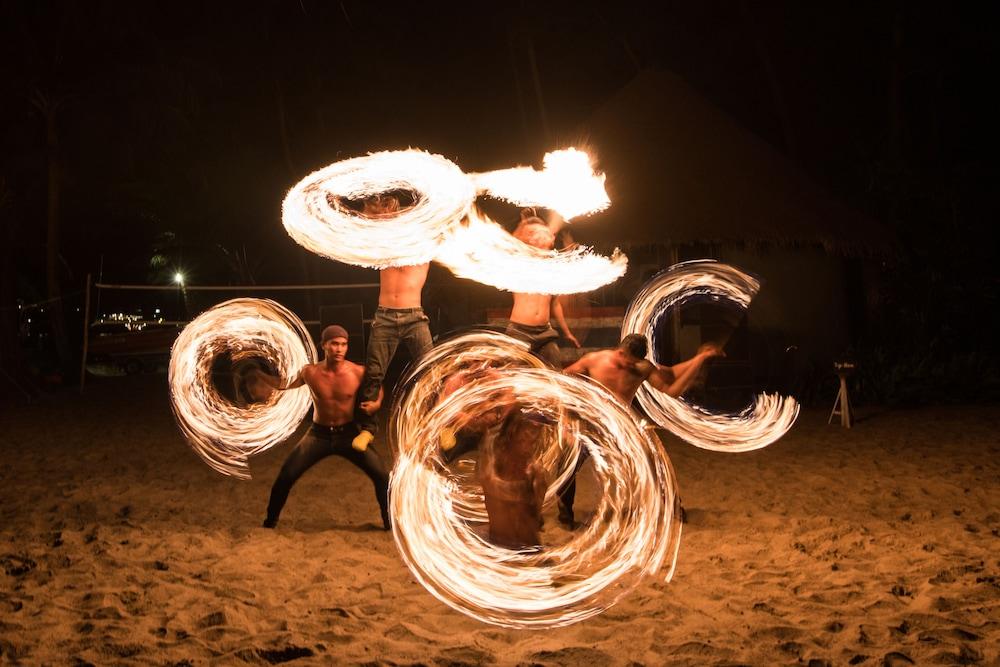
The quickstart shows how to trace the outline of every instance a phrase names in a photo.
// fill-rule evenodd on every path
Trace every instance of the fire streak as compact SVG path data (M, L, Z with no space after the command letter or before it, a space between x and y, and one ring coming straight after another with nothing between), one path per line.
M716 451L739 452L763 448L783 436L791 427L799 413L799 405L793 398L772 394L759 394L753 404L738 414L726 415L715 414L693 404L669 396L644 383L637 392L637 399L644 410L657 424L693 445ZM760 288L760 283L752 276L732 266L710 260L698 260L674 265L648 281L634 298L626 312L622 327L622 336L632 333L644 334L652 341L657 320L668 310L695 296L706 296L714 300L728 302L745 311Z
M400 381L390 420L390 429L393 445L400 449L419 448L419 437L414 429L422 420L423 416L438 409L444 402L458 400L455 395L445 396L446 382L463 376L477 379L465 380L466 384L477 385L492 375L511 368L545 368L544 363L530 352L527 344L505 335L488 331L468 333L438 344L424 355ZM449 474L453 489L451 500L457 516L466 521L485 523L487 519L481 486L474 476L463 472L453 473L441 461L442 474ZM561 449L547 446L555 443L546 443L542 462L549 474L561 475L556 481L560 483L568 477L579 453L579 448ZM444 425L456 432L470 426L476 417L490 412L497 404L497 397L487 397L487 404L471 406L469 410L459 413L455 421ZM493 433L485 433L484 438L489 438Z
M544 170L540 172L526 166L472 175L479 190L521 206L543 206L556 211L567 220L582 215L591 214L605 209L611 204L604 187L605 174L595 174L590 164L590 158L585 152L571 148L547 153L543 159Z
M221 396L212 380L212 365L220 354L229 353L234 360L257 358L264 360L276 369L282 378L291 378L304 366L317 360L316 350L304 325L296 315L279 304L266 299L240 298L220 304L204 312L187 325L173 345L168 378L174 415L179 427L193 449L212 468L224 474L250 479L247 459L288 438L296 429L311 406L311 397L306 387L273 393L268 400L242 407Z
M538 205L554 209L567 219L605 209L609 204L602 175L595 174L585 153L572 149L546 154L544 171L519 168L467 175L444 157L412 149L376 153L335 163L306 177L290 190L283 203L283 225L295 241L312 252L337 261L373 268L412 265L436 259L458 275L510 291L536 291L544 284L546 293L557 294L589 291L618 279L626 270L627 258L616 250L609 259L583 247L567 251L539 251L517 240L477 210L473 202L478 194L497 196L522 205ZM411 192L415 203L394 214L369 217L348 207L344 202L400 190Z
M503 342L500 353L490 357L496 341L474 337L453 345L467 353L462 361L450 359L455 355L439 354L453 369L482 367L483 362L495 363L494 372L463 386L442 401L434 398L448 373L428 363L415 373L415 381L394 407L393 430L398 454L391 480L391 507L394 537L403 558L417 579L439 600L481 621L514 628L556 627L578 622L610 607L646 577L666 566L666 579L671 578L680 538L675 478L670 463L655 436L638 421L634 414L596 382L543 369L522 367L534 363L520 357L516 341ZM514 551L493 545L481 536L483 516L469 510L477 501L444 466L438 447L438 433L513 398L559 423L556 437L546 439L540 456L552 479L546 497L550 501L583 447L591 453L602 493L593 521L564 545ZM488 436L480 447L491 447Z

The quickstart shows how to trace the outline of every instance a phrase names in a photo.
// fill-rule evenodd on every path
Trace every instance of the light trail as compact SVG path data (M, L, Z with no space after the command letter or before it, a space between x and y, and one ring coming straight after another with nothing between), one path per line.
M392 436L397 440L397 461L392 474L390 498L394 537L403 558L417 579L442 602L483 622L514 628L556 627L578 622L609 608L647 576L659 573L671 578L680 538L676 482L670 463L655 436L632 413L596 382L543 369L522 367L516 347L505 343L497 369L440 400L435 398L447 376L428 363L411 378L425 385L403 397L394 408ZM437 436L443 430L513 401L524 404L558 423L557 436L542 440L541 463L552 473L546 498L551 500L583 447L591 453L601 493L594 520L563 545L514 551L493 545L483 537L482 515L469 513L471 501L441 460ZM484 342L465 344L478 355L496 348ZM453 367L470 367L471 355ZM491 447L488 437L481 446Z
M648 416L660 426L695 446L716 451L739 452L760 449L776 441L790 429L798 415L799 406L794 398L775 394L759 394L751 406L736 414L717 414L683 400L674 398L643 382L637 393L637 399ZM704 298L729 304L745 312L761 286L756 278L732 266L711 260L696 260L675 265L652 278L633 299L623 319L622 336L633 333L645 335L652 342L656 325L663 313L693 298Z
M595 173L586 152L571 148L547 153L543 159L543 171L538 171L529 167L519 167L488 172L472 175L478 190L520 206L542 206L554 210L567 220L583 215L593 214L607 208L610 204L604 185L606 175Z
M178 337L172 348L168 379L173 412L180 430L197 454L216 471L244 479L250 479L248 462L249 458L285 440L296 430L313 403L307 387L272 393L266 401L239 406L220 394L212 379L212 365L221 354L229 354L234 361L255 358L266 361L287 383L304 365L315 362L317 354L308 331L296 315L276 302L264 299L240 298L222 303L204 312L188 324Z
M627 257L616 249L610 257L596 254L583 245L566 250L541 250L516 239L502 227L485 216L473 211L466 222L451 230L447 243L443 244L436 259L456 275L512 292L541 293L558 295L588 292L615 281L624 274L627 268Z
M608 207L603 175L594 173L586 154L573 148L545 155L545 169L518 168L468 175L444 157L412 149L404 151L386 151L338 162L307 176L289 191L283 203L283 224L294 240L313 253L345 263L374 268L411 265L437 260L460 276L509 291L537 291L544 288L549 295L590 291L624 275L628 259L616 249L610 259L582 246L564 251L540 251L519 241L476 209L474 201L478 194L495 195L520 204L545 206L559 212L566 220ZM395 213L367 216L345 204L392 191L407 191L414 202Z
M459 400L458 390L468 385L477 386L499 372L513 368L545 368L544 362L530 352L527 344L503 334L487 331L475 331L440 342L411 367L398 384L389 424L392 444L398 449L419 449L418 433L414 430L426 414L435 412L449 401ZM458 517L466 521L483 523L487 521L482 489L474 475L446 468L440 450L435 449L436 439L431 443L435 458L430 458L450 480L452 487L451 503ZM484 405L476 405L458 413L455 420L441 427L456 434L468 428L487 442L495 436L498 423L489 417L500 403L500 396L491 396ZM551 436L552 442L544 442L542 462L549 474L558 476L557 483L565 480L576 463L579 447L555 448L556 436Z
M370 268L421 264L434 259L442 241L470 210L476 194L473 181L452 162L440 156L412 149L404 151L385 151L334 163L307 176L294 186L285 197L282 208L283 223L290 236L309 251L337 261ZM395 190L404 190L414 193L414 204L394 214L369 217L348 207L346 200L356 201Z

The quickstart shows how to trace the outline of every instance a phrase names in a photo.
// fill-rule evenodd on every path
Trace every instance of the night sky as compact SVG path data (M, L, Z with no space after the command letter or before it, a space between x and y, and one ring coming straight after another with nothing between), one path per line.
M642 69L665 69L677 74L748 129L765 139L831 192L896 232L901 244L896 263L900 280L925 282L924 310L938 287L980 313L995 304L996 148L996 9L928 3L668 2L647 6L629 3L385 3L291 0L279 3L4 2L0 11L2 62L2 220L18 298L28 303L45 297L45 247L50 158L58 164L60 287L67 294L79 294L87 273L102 270L108 282L168 282L174 266L184 265L193 283L301 283L304 251L288 238L280 224L280 203L287 189L310 171L339 159L377 150L417 147L445 155L469 171L539 163L544 152L585 139L587 118ZM308 256L311 280L362 279L368 274ZM961 335L991 329L979 313Z

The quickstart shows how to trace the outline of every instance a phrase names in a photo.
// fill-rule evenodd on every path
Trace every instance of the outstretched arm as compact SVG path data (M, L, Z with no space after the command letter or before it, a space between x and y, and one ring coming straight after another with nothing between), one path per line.
M594 353L592 352L584 355L574 362L563 369L564 373L568 374L590 376L590 366Z
M701 368L708 359L715 356L724 356L724 352L718 347L714 345L703 345L695 356L688 360L670 367L664 366L656 366L648 378L649 383L655 388L673 397L678 397L690 388Z
M273 376L258 369L254 371L253 377L262 382L273 389L281 391L289 390L303 386L305 383L303 376L303 371L300 371L292 381L287 386L283 386L281 378Z

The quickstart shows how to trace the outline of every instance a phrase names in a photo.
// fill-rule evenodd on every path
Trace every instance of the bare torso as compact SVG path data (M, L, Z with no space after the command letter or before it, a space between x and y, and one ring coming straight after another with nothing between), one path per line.
M510 320L517 323L532 326L537 326L550 323L552 295L542 294L514 293L513 298L513 305Z
M307 365L302 371L301 376L311 393L313 400L313 421L318 424L329 426L337 426L345 424L354 419L355 398L364 372L363 366L344 360L331 367L325 362Z
M631 364L618 350L602 350L588 355L585 374L603 385L622 400L627 406L631 403L639 387L649 376L653 370L653 366L649 361L643 360Z
M490 525L490 540L498 545L510 548L518 548L538 545L540 541L541 511L546 485L544 469L534 460L533 451L541 430L535 425L526 422L515 416L516 422L499 437L507 440L495 443L496 453L481 463L480 479L483 487L485 503Z
M421 292L427 277L429 266L428 262L424 264L400 267L391 267L380 270L380 282L379 305L388 308L412 308L421 307Z

